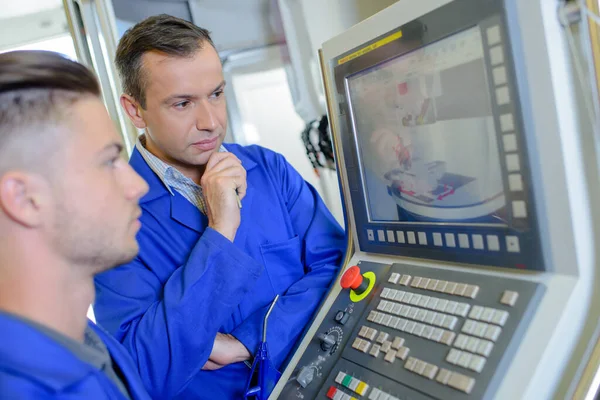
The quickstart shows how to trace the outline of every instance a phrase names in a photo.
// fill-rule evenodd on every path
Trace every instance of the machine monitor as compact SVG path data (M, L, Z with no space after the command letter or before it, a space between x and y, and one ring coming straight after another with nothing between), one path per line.
M347 79L351 114L361 167L362 181L369 221L376 222L416 221L437 224L446 222L483 223L507 226L506 205L497 140L483 56L481 33L478 28L471 28L423 48L372 67Z
M534 202L530 192L530 179L520 123L520 109L503 25L493 7L466 8L464 16L454 20L452 24L437 24L435 15L428 15L367 44L368 52L358 55L364 48L339 56L334 70L341 110L349 133L344 148L345 158L356 162L348 171L355 218L361 229L358 233L361 248L366 251L525 269L544 270L537 240Z

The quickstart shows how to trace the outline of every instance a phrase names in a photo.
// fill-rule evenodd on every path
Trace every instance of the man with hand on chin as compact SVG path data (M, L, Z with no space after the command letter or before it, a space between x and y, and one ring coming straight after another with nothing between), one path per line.
M121 105L136 127L144 130L129 163L149 184L150 190L141 200L143 226L138 236L141 251L135 260L97 277L96 317L132 354L150 394L157 399L242 399L250 370L244 361L250 361L261 338L263 319L269 306L277 295L281 296L269 318L267 337L272 361L278 367L283 363L335 277L345 249L344 233L314 189L279 154L261 147L223 144L227 121L223 71L219 56L207 31L181 19L163 15L141 21L125 33L118 46L116 62L124 87Z

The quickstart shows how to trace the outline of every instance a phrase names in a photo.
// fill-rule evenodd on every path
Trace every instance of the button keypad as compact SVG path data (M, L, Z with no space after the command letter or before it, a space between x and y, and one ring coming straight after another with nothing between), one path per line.
M496 368L496 363L507 343L503 339L503 331L512 332L516 322L522 317L522 307L511 308L517 304L520 291L522 296L529 296L520 284L506 285L510 290L504 290L481 280L481 284L471 278L461 281L461 272L426 276L415 268L408 268L408 274L398 270L392 271L380 280L379 297L370 302L371 309L367 310L365 323L356 327L355 334L350 340L349 346L356 359L351 361L369 360L374 371L394 371L400 368L405 371L401 378L405 380L409 372L429 381L435 386L446 386L446 391L455 390L465 394L480 395L489 379L487 369ZM392 388L380 379L371 382L374 387L365 393L369 400L397 400L393 395L384 392L384 388ZM476 249L478 242L468 234L462 238L458 236L456 247ZM422 354L426 346L437 354L437 361L429 353ZM419 339L437 343L444 346L427 345ZM434 236L431 245L435 244Z

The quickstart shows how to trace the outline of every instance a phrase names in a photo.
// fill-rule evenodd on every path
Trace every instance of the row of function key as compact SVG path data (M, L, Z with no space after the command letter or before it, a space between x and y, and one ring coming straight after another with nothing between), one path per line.
M478 285L474 285L449 281L420 277L417 276L413 278L409 275L396 273L392 273L388 280L389 283L398 284L402 286L411 286L409 287L430 291L474 299L478 294L480 289Z

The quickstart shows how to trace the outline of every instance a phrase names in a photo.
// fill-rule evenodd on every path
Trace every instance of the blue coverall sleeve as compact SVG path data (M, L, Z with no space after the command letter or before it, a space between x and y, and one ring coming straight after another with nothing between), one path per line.
M278 368L284 360L323 298L339 269L346 243L344 232L327 208L314 188L306 182L294 168L280 155L272 152L274 159L269 162L274 180L281 188L283 198L287 205L295 233L302 242L302 259L304 266L304 276L289 287L278 301L269 318L268 324L267 341L271 360ZM231 333L254 354L262 335L262 324L268 305L251 315ZM280 268L287 268L284 264Z
M167 263L168 252L161 248L164 244L150 228L145 227L139 237L142 250L136 259L130 263L99 275L95 280L98 293L95 309L98 322L124 345L132 356L146 387L153 398L170 398L180 392L198 372L209 358L216 334L226 318L230 317L233 308L238 304L261 273L263 267L219 233L210 228L206 229L194 247L186 263L175 270L164 283L153 271L160 270L160 263Z

